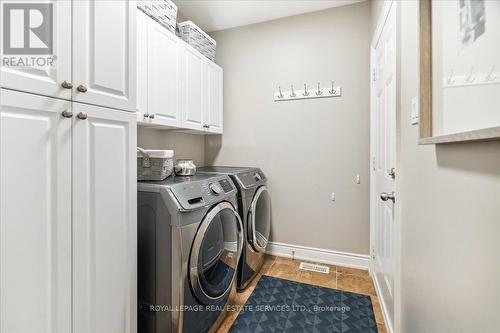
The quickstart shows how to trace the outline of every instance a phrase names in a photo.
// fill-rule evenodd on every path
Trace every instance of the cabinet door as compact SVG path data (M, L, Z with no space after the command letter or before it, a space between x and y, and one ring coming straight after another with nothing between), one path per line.
M136 297L136 205L136 113L117 111L73 102L75 117L73 123L73 333L135 333L137 304Z
M165 28L151 19L148 19L148 101L148 113L155 116L152 122L159 125L171 126L180 127L179 108L179 76L178 53L179 39Z
M136 10L137 14L137 112L143 116L141 117L138 116L138 121L144 119L143 115L148 113L148 21L149 17L140 10Z
M71 332L71 127L71 119L61 116L63 111L71 112L71 102L1 89L0 94L0 288L0 332L27 332L64 333Z
M30 3L7 3L1 2L0 15L2 21L6 18L10 19L9 31L3 31L7 26L3 21L0 25L1 53L3 57L0 76L0 85L5 88L65 99L71 99L71 89L64 89L61 84L65 81L71 82L71 2L51 0L42 2L28 1ZM30 24L39 24L46 29L40 33L36 34L31 31L25 31L27 25L24 19L29 12ZM46 35L47 31L53 31L50 33ZM9 65L5 63L8 59ZM22 66L23 62L27 66Z
M205 107L203 99L204 89L203 77L204 67L204 57L188 45L183 45L182 55L181 59L182 67L181 71L182 75L181 80L181 107L182 127L190 129L203 131L204 127L203 119L204 107Z
M206 84L205 90L206 94L205 100L206 104L206 115L205 120L207 127L207 132L212 133L221 134L223 131L223 69L211 61L207 61Z
M73 80L76 88L72 100L80 102L136 112L136 16L136 2L124 0L89 0L87 1L73 1Z

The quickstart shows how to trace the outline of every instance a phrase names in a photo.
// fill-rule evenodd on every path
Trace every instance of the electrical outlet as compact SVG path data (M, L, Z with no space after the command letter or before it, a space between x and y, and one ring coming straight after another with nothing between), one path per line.
M334 201L336 200L335 193L336 192L332 192L331 195L331 201L335 202Z
M360 184L361 182L360 175L358 175L360 174L356 175L355 182L356 184Z

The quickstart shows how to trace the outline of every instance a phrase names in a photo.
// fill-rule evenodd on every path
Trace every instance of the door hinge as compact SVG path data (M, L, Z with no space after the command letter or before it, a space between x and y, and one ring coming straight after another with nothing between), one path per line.
M371 254L372 260L375 260L376 256L375 254L375 250L373 249L372 248Z
M376 171L376 158L374 155L372 158L372 167L373 171Z
M372 81L375 82L376 82L377 78L376 77L376 70L374 69L372 73Z

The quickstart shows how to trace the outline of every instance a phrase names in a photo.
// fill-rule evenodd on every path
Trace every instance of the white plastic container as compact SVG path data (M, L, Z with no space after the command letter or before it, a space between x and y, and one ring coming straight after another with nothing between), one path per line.
M148 180L153 181L160 181L165 179L173 173L173 162L174 150L147 150L137 147L137 179L140 181Z
M215 61L216 45L216 41L207 34L201 29L197 26L191 21L186 21L178 24L180 36L185 42L192 46L202 54L210 60Z
M137 6L138 8L170 31L175 34L176 30L177 12L177 7L172 1L168 0L137 0Z

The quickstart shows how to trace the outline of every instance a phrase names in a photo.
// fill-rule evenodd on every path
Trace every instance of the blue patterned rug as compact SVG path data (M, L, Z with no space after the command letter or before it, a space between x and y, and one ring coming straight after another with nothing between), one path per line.
M247 302L239 314L230 330L231 333L253 333L282 332L291 333L295 332L312 333L340 332L345 333L378 333L370 297L363 295L305 284L263 275Z

